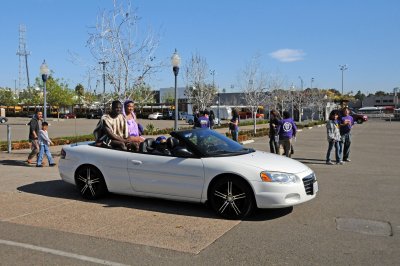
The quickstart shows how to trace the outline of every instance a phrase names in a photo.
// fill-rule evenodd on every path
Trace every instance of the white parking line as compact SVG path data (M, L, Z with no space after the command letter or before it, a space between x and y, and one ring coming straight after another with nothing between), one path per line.
M0 239L0 244L11 246L20 247L27 249L29 249L60 256L67 257L84 261L91 262L103 265L122 266L127 266L126 264L122 264L115 262L99 259L82 255L71 253L53 249L38 246L22 243Z

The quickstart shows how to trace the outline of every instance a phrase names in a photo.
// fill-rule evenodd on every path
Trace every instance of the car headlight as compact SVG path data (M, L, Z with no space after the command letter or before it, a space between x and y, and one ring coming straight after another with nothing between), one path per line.
M277 172L270 172L264 171L260 173L261 180L265 182L269 182L286 183L295 183L298 179L298 177L296 175L287 173Z

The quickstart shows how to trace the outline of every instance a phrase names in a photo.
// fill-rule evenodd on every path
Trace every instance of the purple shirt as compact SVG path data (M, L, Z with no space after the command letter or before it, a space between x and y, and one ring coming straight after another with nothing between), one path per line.
M297 128L292 118L286 118L288 119L284 119L280 120L277 129L277 134L279 135L280 139L290 139L294 136L296 135Z
M210 128L210 122L208 117L202 116L198 118L198 123L201 128Z
M340 118L340 134L342 135L346 134L350 132L352 127L354 124L354 122L353 117L348 115L349 116L344 116ZM348 121L348 124L345 124L346 121Z
M129 135L130 136L139 136L139 131L137 121L136 123L135 119L132 119L128 120L127 118L127 124Z

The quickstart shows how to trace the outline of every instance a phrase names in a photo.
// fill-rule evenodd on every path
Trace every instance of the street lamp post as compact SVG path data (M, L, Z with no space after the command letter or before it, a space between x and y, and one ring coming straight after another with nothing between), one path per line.
M40 74L41 74L44 85L43 95L44 99L44 104L43 109L44 107L43 114L43 120L46 121L47 119L47 101L46 84L48 77L49 73L49 69L45 61L45 59L40 67Z
M220 122L221 118L220 120L220 93L218 90L218 111L217 109L218 113L217 111L218 119L218 125L222 124Z
M103 113L107 112L106 111L106 107L105 94L105 65L109 62L105 61L102 61L98 63L103 65Z
M343 96L343 79L344 71L348 69L347 65L346 64L344 65L339 65L340 69L342 73L342 78L341 82L342 80L341 89L341 93Z
M177 78L179 71L180 60L181 60L178 54L176 48L175 51L171 58L172 68L173 66L173 71L175 78L175 92L174 90L175 98L175 113L174 126L174 130L177 131L178 129L178 103L177 84Z

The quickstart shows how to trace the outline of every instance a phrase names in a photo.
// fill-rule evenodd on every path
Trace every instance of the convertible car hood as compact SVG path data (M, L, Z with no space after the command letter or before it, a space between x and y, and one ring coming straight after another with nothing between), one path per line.
M309 168L301 162L282 156L266 152L260 151L255 152L243 155L230 157L230 161L237 164L244 164L249 165L260 168L261 170L276 171L297 174L295 173L300 173L308 170Z

